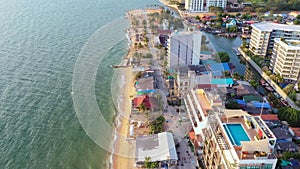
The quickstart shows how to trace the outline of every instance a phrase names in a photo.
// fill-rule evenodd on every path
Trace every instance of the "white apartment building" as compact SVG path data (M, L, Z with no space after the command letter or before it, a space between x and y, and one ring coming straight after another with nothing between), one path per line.
M253 24L252 27L251 37L250 44L250 48L249 48L255 55L264 56L265 56L272 53L270 51L273 49L274 45L274 39L282 37L286 39L300 40L300 26L298 25L289 25L273 23L266 22L262 22L262 23Z
M300 40L286 40L278 38L277 39L276 37L274 46L273 51L271 58L270 67L272 69L273 73L281 75L284 79L293 82L298 81L300 76Z
M226 8L227 0L185 0L185 8L187 11L194 12L208 12L210 6L214 6L219 7Z
M176 33L172 33L169 39L168 56L168 66L170 71L173 72L177 72L179 67L190 65L198 65L200 62L201 41L202 33L200 32L174 32Z

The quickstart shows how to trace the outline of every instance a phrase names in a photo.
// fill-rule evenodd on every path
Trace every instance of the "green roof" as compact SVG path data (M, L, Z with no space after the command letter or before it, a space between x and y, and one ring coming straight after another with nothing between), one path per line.
M261 97L257 95L253 95L249 94L251 95L244 95L243 97L244 101L248 102L253 101L257 101L262 102L263 101L262 97Z

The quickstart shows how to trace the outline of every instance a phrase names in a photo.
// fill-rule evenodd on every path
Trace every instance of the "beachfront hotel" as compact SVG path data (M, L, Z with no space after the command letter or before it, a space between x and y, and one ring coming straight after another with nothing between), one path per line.
M273 72L273 73L281 75L284 79L289 81L291 82L295 82L299 80L300 72L300 40L286 40L282 38L277 38L273 41L275 42L271 58L270 67Z
M250 42L250 46L249 48L251 52L256 55L263 56L265 56L272 53L269 52L273 49L275 41L274 40L275 38L279 38L281 37L287 40L300 40L300 26L298 25L289 25L273 23L265 22L261 22L263 23L252 24L252 29Z
M190 118L193 128L193 136L195 140L193 142L198 147L196 151L206 168L210 169L221 168L227 169L232 168L246 169L250 168L257 169L275 169L277 158L273 153L276 141L276 137L264 122L259 116L250 116L247 112L240 110L229 110L223 108L221 99L218 95L212 93L219 93L214 89L193 89L184 100L186 108Z
M168 54L168 58L167 63L168 61L168 67L171 73L172 72L177 72L179 67L190 65L198 65L200 62L201 41L202 34L201 32L176 32L172 33L169 39Z
M207 12L209 11L209 7L212 6L225 8L227 3L227 0L185 0L185 8L187 11L194 12Z

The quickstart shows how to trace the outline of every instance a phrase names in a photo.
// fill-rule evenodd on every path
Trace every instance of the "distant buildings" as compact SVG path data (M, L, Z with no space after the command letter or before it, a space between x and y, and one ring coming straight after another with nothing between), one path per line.
M277 38L273 41L275 42L272 55L271 57L270 68L272 69L273 73L281 75L284 79L292 82L296 82L299 78L300 74L300 40L286 40L278 38Z
M185 0L185 8L187 11L194 12L208 12L210 6L221 7L221 8L225 8L227 3L227 0Z
M262 56L266 56L267 54L271 54L270 52L274 46L274 39L282 37L288 40L290 39L295 40L300 40L300 26L298 25L289 25L273 23L263 22L263 23L252 24L252 31L251 36L250 45L249 49L256 55Z
M198 65L200 62L201 41L202 34L199 32L174 32L176 33L172 33L169 39L168 58L168 65L170 72L174 72L178 71L178 68L182 66L193 65Z

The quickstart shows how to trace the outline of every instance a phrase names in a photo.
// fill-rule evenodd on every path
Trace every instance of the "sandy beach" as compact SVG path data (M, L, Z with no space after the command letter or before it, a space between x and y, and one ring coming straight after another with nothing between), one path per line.
M122 102L120 105L121 112L118 112L117 120L120 122L116 130L117 137L113 145L114 151L112 157L112 169L130 169L134 168L135 160L135 139L129 137L130 116L131 112L131 100L130 96L135 96L134 80L134 76L131 65L130 67L124 68L124 74L122 80L126 80L122 87L121 91L122 90L121 94ZM132 24L128 31L129 33L128 37L131 45L128 53L126 57L124 57L124 61L131 58L137 50L135 46L136 34L135 29ZM144 10L131 10L133 11L128 11L127 15L131 24L132 21L130 16L140 17L140 23L142 23L142 15L141 15ZM156 12L161 10L157 9L147 9L146 11ZM139 33L142 33L143 29L141 28L137 28ZM148 49L140 49L137 51L141 52Z
M114 144L113 161L112 167L115 169L133 168L134 162L134 143L128 140L127 139L128 134L129 130L129 119L131 108L131 101L129 96L134 94L133 93L133 80L132 69L131 67L127 67L126 69L125 67L125 77L126 81L123 90L122 94L123 102L121 105L122 112L119 112L118 117L119 123L120 123L117 129L116 130L117 138ZM131 53L130 51L127 57L131 57Z

